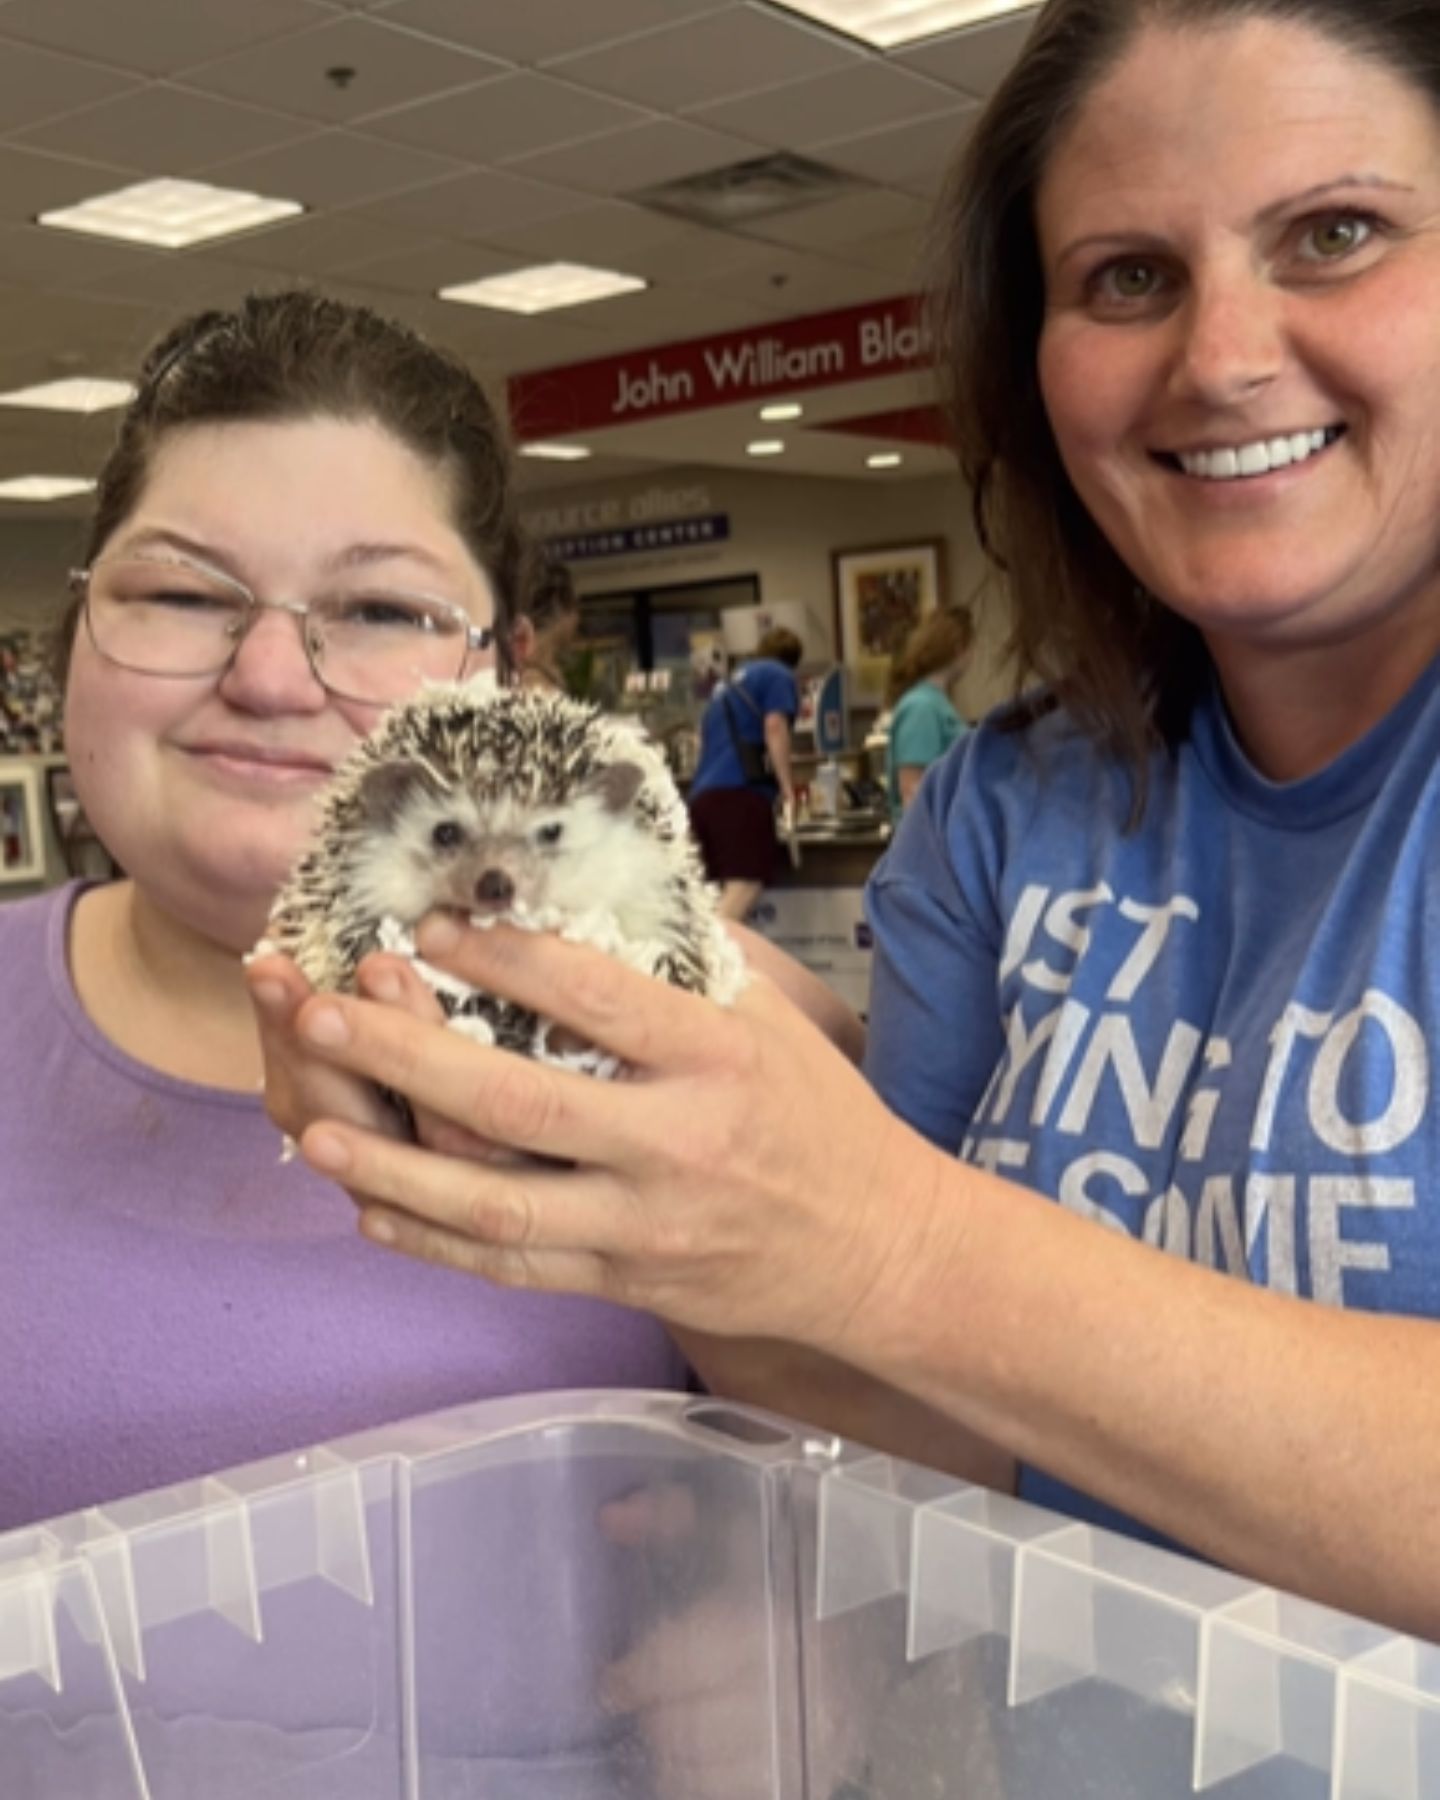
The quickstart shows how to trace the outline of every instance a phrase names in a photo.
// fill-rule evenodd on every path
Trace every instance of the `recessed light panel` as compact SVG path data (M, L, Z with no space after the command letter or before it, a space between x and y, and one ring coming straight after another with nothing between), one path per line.
M746 445L747 454L757 457L761 457L778 455L784 453L785 445L782 440L755 440Z
M543 460L550 460L562 462L586 460L594 453L587 447L575 444L536 442L518 446L518 455Z
M440 299L528 315L585 304L645 289L649 283L640 277L557 261L438 290Z
M32 475L0 481L0 500L40 502L69 497L94 490L96 483L94 479Z
M171 249L178 249L243 232L304 212L303 204L187 181L165 178L145 182L38 216L40 225L101 237Z
M116 380L77 377L58 380L0 394L0 405L14 407L90 414L126 405L137 392L131 383Z
M870 454L866 459L866 467L873 469L888 469L901 466L903 462L903 457L900 453L892 452Z
M768 422L785 422L800 418L803 414L803 405L793 403L776 403L762 407L759 412L760 420Z
M890 49L1012 14L1036 9L1036 0L774 0L786 10L799 13L879 49Z

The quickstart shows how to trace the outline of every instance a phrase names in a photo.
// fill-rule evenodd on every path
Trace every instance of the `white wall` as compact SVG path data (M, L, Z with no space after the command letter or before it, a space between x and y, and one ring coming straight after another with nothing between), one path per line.
M580 595L755 574L766 604L797 599L816 623L806 635L807 657L833 654L834 591L832 557L834 551L935 538L944 540L949 600L975 603L980 626L978 646L958 696L961 707L972 719L1009 693L999 651L1004 628L1003 608L971 529L968 494L958 477L847 481L691 467L663 475L550 489L529 498L522 509L531 527L546 537L593 529L595 502L613 500L621 522L631 522L636 508L657 520L712 512L729 515L730 537L721 543L572 562L572 572Z

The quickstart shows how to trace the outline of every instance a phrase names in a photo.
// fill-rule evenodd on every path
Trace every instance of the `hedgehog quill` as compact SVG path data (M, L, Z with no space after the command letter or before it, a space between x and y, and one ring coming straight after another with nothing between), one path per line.
M686 811L661 753L632 727L587 704L529 690L499 688L484 676L468 683L436 685L391 710L347 758L321 797L319 830L278 895L257 953L286 952L318 990L353 991L360 960L378 948L406 955L437 995L452 1027L511 1051L604 1076L617 1072L615 1058L557 1032L552 1022L500 997L473 990L417 958L412 932L428 911L445 906L483 926L503 922L590 943L657 978L729 1005L745 983L744 958L720 922L690 837Z

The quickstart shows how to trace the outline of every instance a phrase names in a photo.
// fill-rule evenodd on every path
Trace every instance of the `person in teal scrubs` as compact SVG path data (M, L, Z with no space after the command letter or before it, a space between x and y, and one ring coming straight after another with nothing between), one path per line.
M891 689L895 704L890 725L887 752L887 786L892 817L897 820L916 792L926 768L941 757L969 728L950 698L949 690L962 671L974 637L971 616L960 608L942 608L928 615L910 636L892 669Z

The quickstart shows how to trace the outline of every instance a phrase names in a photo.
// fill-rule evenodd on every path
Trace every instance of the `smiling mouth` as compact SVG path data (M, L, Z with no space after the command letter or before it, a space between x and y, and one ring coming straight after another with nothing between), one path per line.
M1329 449L1345 435L1346 427L1336 425L1258 440L1240 445L1178 453L1155 452L1155 459L1166 467L1196 479L1213 482L1224 482L1255 479L1281 469L1307 462Z

